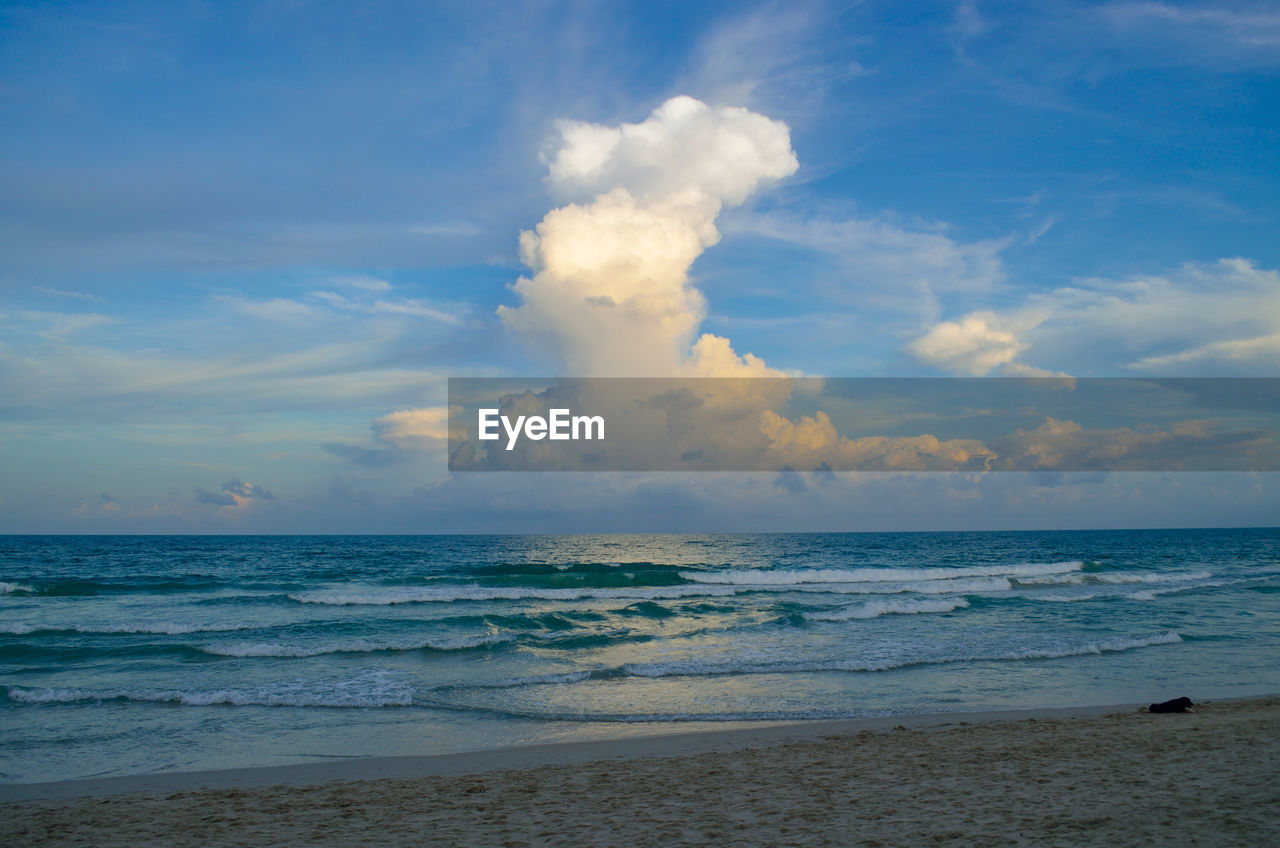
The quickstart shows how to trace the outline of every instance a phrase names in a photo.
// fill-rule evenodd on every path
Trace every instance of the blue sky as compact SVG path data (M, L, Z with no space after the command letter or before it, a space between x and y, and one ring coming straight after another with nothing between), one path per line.
M696 327L784 372L837 376L1070 374L1074 376L1280 376L1280 14L1268 3L1064 3L642 4L174 3L3 4L0 23L0 532L206 532L839 529L1273 524L1280 513L1275 475L950 476L856 475L826 481L750 475L449 475L427 411L444 403L445 377L556 374L568 367L556 348L515 330L496 310L522 307L516 280L533 275L517 239L574 198L549 176L567 119L609 127L641 123L673 96L695 97L712 111L737 106L785 127L797 168L762 180L741 205L724 204L683 285L703 298Z

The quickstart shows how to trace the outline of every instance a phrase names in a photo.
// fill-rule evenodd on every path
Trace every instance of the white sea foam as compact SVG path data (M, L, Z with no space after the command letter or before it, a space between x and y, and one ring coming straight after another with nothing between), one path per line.
M1078 573L1070 573L1066 574L1060 574L1036 576L1020 576L1015 579L1017 583L1024 586L1055 585L1071 585L1085 582L1085 575Z
M969 603L964 598L954 598L922 599L892 599L867 601L832 612L818 613L805 613L804 618L819 621L844 621L856 619L871 619L890 614L910 614L943 613L968 607Z
M1010 580L1004 577L990 577L988 578L973 578L953 580L935 580L906 584L901 591L925 594L948 594L957 593L962 594L996 592L1006 591L1012 588Z
M681 577L694 582L716 584L767 586L826 583L843 583L908 582L942 580L971 577L1019 577L1069 573L1084 568L1082 560L1052 563L1029 563L951 568L946 567L821 569L744 569L709 572L679 571Z
M1103 598L1112 598L1120 596L1114 591L1098 591L1096 592L1088 592L1076 594L1047 594L1030 596L1035 600L1048 602L1061 603L1083 602Z
M927 580L905 583L878 582L863 583L798 584L781 587L780 591L840 595L885 595L911 593L932 595L941 594L961 594L1002 592L1012 589L1011 581L1005 577L984 577L946 580ZM779 590L778 587L751 587L755 591Z
M0 594L27 593L31 593L36 591L32 586L25 584L13 582L0 581Z
M465 637L412 640L391 640L377 641L361 639L343 642L307 645L267 642L252 643L246 642L223 644L214 643L200 646L200 651L213 655L243 658L277 657L286 658L302 658L341 653L366 653L384 651L408 651L426 649L441 651L465 650L490 645L512 642L516 638L510 635L485 634Z
M1104 573L1090 575L1093 579L1100 583L1115 584L1160 583L1175 582L1189 580L1203 580L1212 577L1214 573L1207 571L1188 572Z

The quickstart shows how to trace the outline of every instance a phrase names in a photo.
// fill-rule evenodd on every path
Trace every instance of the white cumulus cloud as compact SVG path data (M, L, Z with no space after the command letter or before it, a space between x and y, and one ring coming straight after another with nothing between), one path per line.
M713 108L688 96L669 99L644 122L613 127L581 122L560 122L556 147L549 157L548 185L554 196L571 201L547 214L534 230L520 234L521 259L534 271L514 284L522 304L498 309L507 327L559 357L565 372L583 376L753 375L773 374L758 357L736 355L728 341L711 335L694 338L705 313L705 297L689 280L689 269L700 254L720 240L714 220L724 207L740 205L763 184L794 174L798 166L786 124L738 107Z

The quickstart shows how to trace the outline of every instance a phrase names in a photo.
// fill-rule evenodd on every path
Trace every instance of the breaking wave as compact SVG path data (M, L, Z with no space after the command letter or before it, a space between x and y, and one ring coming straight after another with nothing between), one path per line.
M831 612L803 614L805 618L817 621L844 621L858 619L871 619L890 614L912 614L943 613L969 607L969 602L962 598L942 598L938 599L902 599L872 600Z

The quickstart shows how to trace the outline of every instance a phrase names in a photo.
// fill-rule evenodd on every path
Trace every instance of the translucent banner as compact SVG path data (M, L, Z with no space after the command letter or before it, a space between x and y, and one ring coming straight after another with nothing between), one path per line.
M454 378L449 380L449 468L461 471L1280 471L1280 378L1121 379L976 379L772 378L729 379L637 378Z

